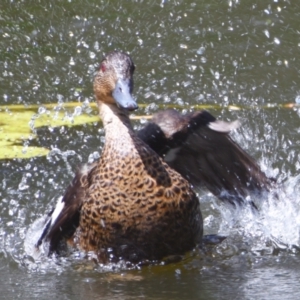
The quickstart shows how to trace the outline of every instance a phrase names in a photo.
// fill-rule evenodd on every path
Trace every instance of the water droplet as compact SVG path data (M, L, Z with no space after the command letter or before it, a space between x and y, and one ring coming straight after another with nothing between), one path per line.
M274 38L274 43L279 45L280 44L280 40L278 38Z
M201 61L200 59L201 63L206 63L207 61L206 57L201 57Z
M45 60L48 62L54 63L53 62L53 58L49 56L45 56Z
M195 71L197 68L197 66L195 65L189 65L189 70L191 71Z
M78 107L75 107L73 115L74 116L72 117L77 116L82 114L82 107L80 106L76 106Z
M29 188L29 185L27 183L26 177L23 177L18 187L19 190L21 191L25 190Z
M54 85L58 85L60 82L60 78L57 76L56 75L54 82L53 83Z
M95 151L96 152L91 153L88 158L88 163L92 163L96 160L100 158L100 156L99 152Z
M81 42L81 43L84 48L89 48L89 45L84 41Z
M199 55L203 55L205 51L205 48L204 47L200 47L197 51L198 56Z
M180 269L176 269L175 271L176 275L181 275L181 270Z
M96 55L94 52L90 51L89 54L90 58L93 59L97 56Z
M38 108L38 114L40 114L40 115L45 113L46 112L46 108L42 106Z
M268 30L264 30L264 32L267 38L271 37L270 36L270 34Z
M94 48L97 52L98 51L100 47L99 48L99 43L97 40L94 44Z
M74 58L72 57L71 56L69 64L73 66L74 64L75 66Z

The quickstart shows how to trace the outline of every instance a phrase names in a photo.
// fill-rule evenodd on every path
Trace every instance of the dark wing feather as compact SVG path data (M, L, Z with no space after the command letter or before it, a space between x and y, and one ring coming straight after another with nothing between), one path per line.
M232 140L228 133L233 128L237 127L237 122L226 122L218 121L206 111L200 111L185 115L182 115L176 111L172 110L166 110L155 114L152 121L148 124L138 133L139 137L147 143L158 153L165 158L166 162L183 176L193 185L197 187L203 184L215 195L222 200L228 201L233 204L243 202L246 196L253 191L257 191L268 190L271 184L271 180L263 173L258 165L253 158L246 153L243 149Z
M80 212L83 200L85 196L85 191L89 183L89 174L94 165L90 165L92 166L85 167L81 170L77 172L72 182L67 189L65 193L63 198L58 202L56 207L49 213L48 218L46 222L41 236L38 241L36 245L38 247L45 241L49 242L49 254L53 252L57 252L59 250L61 242L65 241L73 236L79 224Z

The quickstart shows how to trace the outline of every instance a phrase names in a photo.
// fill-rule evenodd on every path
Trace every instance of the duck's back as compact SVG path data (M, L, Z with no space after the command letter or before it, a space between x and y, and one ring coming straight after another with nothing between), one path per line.
M80 247L87 251L95 251L100 259L107 260L109 255L117 259L121 258L133 261L139 261L145 259L160 259L167 255L182 254L186 251L192 249L202 238L202 218L198 200L188 182L161 160L159 156L133 134L130 141L126 140L126 145L117 145L107 142L99 162L87 175L89 184L86 188L86 194L81 211L80 222L76 235L79 240Z

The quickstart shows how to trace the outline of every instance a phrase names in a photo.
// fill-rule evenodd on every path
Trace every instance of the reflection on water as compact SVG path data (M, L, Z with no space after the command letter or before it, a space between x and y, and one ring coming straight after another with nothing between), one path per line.
M6 1L1 7L0 104L65 102L70 101L93 101L91 80L103 54L117 47L131 53L137 66L135 80L135 94L139 102L149 104L141 114L157 111L158 105L171 103L188 107L198 104L218 104L220 108L210 111L217 117L227 120L240 119L243 126L233 134L234 138L257 159L268 175L277 178L280 184L276 190L262 199L255 199L260 211L256 213L247 208L235 210L220 203L204 190L199 195L205 220L205 234L215 233L228 235L227 239L215 248L188 253L182 262L165 266L152 266L131 270L111 266L106 268L97 267L77 255L70 258L48 258L34 259L25 253L24 242L29 226L54 204L72 178L75 167L87 161L90 154L102 147L102 131L98 124L72 128L38 129L38 144L59 149L48 157L21 161L1 161L0 216L0 272L1 276L0 289L5 298L42 299L56 298L60 299L79 298L130 299L139 297L161 299L203 299L234 298L238 299L291 298L299 297L299 249L300 245L299 192L299 108L280 108L274 104L294 103L299 95L298 79L300 66L297 58L299 50L298 24L300 4L282 0L252 1L154 1L150 3L143 1L52 1L38 0L31 4L24 1ZM226 108L230 103L242 108L235 112Z

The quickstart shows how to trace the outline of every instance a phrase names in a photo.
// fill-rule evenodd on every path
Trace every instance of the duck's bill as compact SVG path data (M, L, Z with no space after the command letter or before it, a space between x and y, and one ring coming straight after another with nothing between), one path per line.
M114 91L113 90L112 95L116 102L118 106L130 111L132 111L138 108L138 106L136 102L132 97L131 93L130 92L130 87L129 82L125 80L119 79L116 84Z

